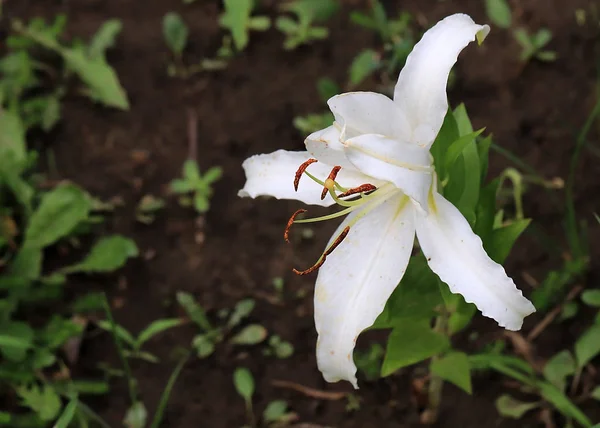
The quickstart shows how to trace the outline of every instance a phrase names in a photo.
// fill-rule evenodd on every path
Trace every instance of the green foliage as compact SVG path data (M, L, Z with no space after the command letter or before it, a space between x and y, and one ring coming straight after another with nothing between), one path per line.
M485 0L486 13L491 22L499 27L507 29L511 27L512 23L512 13L509 5L507 0Z
M177 57L181 57L187 43L189 31L180 15L174 12L168 12L163 18L163 36L167 45L173 54Z
M540 29L537 33L531 34L526 30L521 28L515 30L514 34L515 38L520 45L522 49L520 56L520 60L524 62L528 62L533 58L537 59L544 62L554 62L557 58L557 53L554 51L544 49L552 39L552 35L551 31L545 28Z
M226 29L231 33L235 47L239 51L243 51L249 42L249 33L251 30L256 31L267 31L271 26L271 22L269 18L265 16L259 16L251 17L254 6L254 0L223 0L225 11L220 17L219 21L221 26Z
M381 372L382 362L385 351L383 347L380 344L376 343L370 346L367 351L354 350L354 358L357 369L362 372L367 380L374 380L378 379Z
M205 214L210 209L210 199L213 193L212 185L222 177L222 169L219 167L211 167L202 175L196 162L188 158L184 163L182 171L182 178L173 180L170 184L171 191L182 196L180 198L180 203L184 206L188 206L193 205L194 209L200 214Z
M430 370L432 374L452 383L469 394L472 394L471 375L471 370L467 354L466 353L452 351L441 357L432 360L430 366Z
M284 49L288 50L292 50L303 44L308 44L316 40L322 40L328 37L329 31L326 27L316 26L313 24L326 21L337 12L339 5L335 0L294 0L281 4L280 8L284 12L290 13L294 15L295 19L285 16L278 17L275 23L276 28L285 34Z
M499 414L505 417L515 419L519 419L525 415L529 411L539 407L540 404L535 402L534 403L524 402L520 401L509 395L505 394L499 396L495 402L496 408Z
M370 1L371 9L368 14L356 11L352 12L350 18L353 23L369 30L376 32L383 45L383 53L370 49L360 52L353 60L349 73L349 83L351 87L359 85L375 71L383 70L391 80L395 81L397 74L404 65L408 56L415 44L415 36L410 26L412 18L409 13L403 12L397 19L389 19L385 9L379 0Z

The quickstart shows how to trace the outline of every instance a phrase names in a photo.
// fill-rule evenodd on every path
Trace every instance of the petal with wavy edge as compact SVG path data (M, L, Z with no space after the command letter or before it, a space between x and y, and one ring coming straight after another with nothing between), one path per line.
M386 96L378 93L370 92L351 92L335 96L328 100L328 104L341 130L340 140L343 141L364 134L378 134L402 141L408 141L411 136L411 129L405 115L396 103Z
M242 165L246 174L246 182L243 189L238 192L238 196L243 197L271 196L280 199L291 199L314 205L328 206L335 203L329 194L324 200L320 199L322 187L307 176L301 178L297 193L294 189L293 185L296 172L300 165L312 157L307 151L298 152L279 150L269 154L255 155L245 160ZM372 183L372 179L356 171L342 169L338 174L336 181L345 187L355 187L365 183ZM307 171L323 181L327 178L333 167L320 162L309 165Z
M332 165L336 165L353 170L355 169L353 165L348 160L344 151L344 146L340 141L340 134L339 127L337 124L311 134L305 139L305 145L308 151L313 157L326 164Z
M413 144L391 140L383 136L367 134L345 141L345 152L348 159L355 167L359 171L366 175L393 183L396 187L412 198L423 210L427 211L427 199L432 180L431 156L428 150Z
M400 74L395 88L394 99L406 116L413 130L412 142L428 148L433 142L440 129L448 107L446 88L448 77L451 69L457 60L458 54L472 41L477 37L480 44L490 31L489 25L478 25L466 14L456 14L443 19L425 33L421 40L417 43L407 59L406 64Z
M316 328L319 335L317 343L317 358L318 366L326 381L331 382L348 379L357 389L356 370L352 356L356 340L360 332L372 325L376 318L383 310L387 300L402 278L409 260L414 241L414 208L405 196L398 192L357 221L351 228L345 240L333 251L319 271L317 279L314 299ZM342 230L362 212L354 212L340 225L328 245L329 246Z
M449 287L451 291L462 295L467 302L474 303L484 316L494 319L500 326L510 330L520 330L524 317L536 311L534 307L523 295L501 265L493 261L484 250L481 239L474 233L467 221L456 207L437 192L432 192L430 198L430 212L428 216L417 216L417 238L430 267Z

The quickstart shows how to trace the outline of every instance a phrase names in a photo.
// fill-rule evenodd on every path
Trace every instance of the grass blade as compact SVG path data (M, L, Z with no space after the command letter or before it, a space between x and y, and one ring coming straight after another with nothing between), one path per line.
M191 354L192 353L188 351L175 368L172 373L168 381L162 394L155 414L151 424L151 428L158 428L161 424L168 401L175 383L181 372L185 364L188 360Z

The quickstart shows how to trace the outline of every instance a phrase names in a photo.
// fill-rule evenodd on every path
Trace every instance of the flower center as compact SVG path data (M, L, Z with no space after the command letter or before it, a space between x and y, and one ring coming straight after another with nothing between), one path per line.
M289 233L293 224L310 223L334 219L345 216L355 211L360 210L352 220L335 238L312 267L302 271L293 269L294 273L301 275L306 275L320 268L325 263L326 257L335 250L347 236L354 224L398 191L391 183L382 185L378 189L374 184L367 183L351 188L342 187L336 180L337 176L342 167L334 166L327 178L323 181L308 172L307 168L318 160L315 159L309 159L300 166L295 174L294 187L296 192L301 178L304 174L323 187L321 194L322 201L329 194L336 203L344 209L328 215L312 218L296 219L300 215L308 211L300 208L289 219L284 232L284 239L289 243Z

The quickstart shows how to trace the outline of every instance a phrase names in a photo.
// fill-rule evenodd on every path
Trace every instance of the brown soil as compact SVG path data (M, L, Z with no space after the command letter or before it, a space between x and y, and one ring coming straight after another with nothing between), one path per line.
M348 385L328 385L316 369L311 289L315 278L294 276L290 268L312 265L336 225L315 226L315 237L287 246L282 239L283 225L298 205L294 202L241 200L235 195L245 180L240 164L249 155L281 149L302 150L304 138L291 126L294 116L323 110L314 84L322 75L345 82L348 65L359 49L375 45L374 36L348 22L348 6L330 22L331 36L327 41L286 53L282 48L282 36L276 31L252 34L250 46L223 71L182 80L166 77L168 53L161 36L161 17L170 10L181 12L190 28L189 61L214 54L222 36L217 22L220 1L204 0L185 7L180 1L92 0L76 2L7 0L4 17L52 16L60 11L69 15L68 35L88 38L106 18L117 17L125 24L116 48L108 55L131 99L131 112L113 112L74 96L68 99L60 129L52 135L49 148L55 152L60 178L71 179L102 198L121 197L126 203L110 218L109 230L134 237L145 257L132 263L113 281L82 280L81 287L107 286L114 304L117 321L136 333L156 318L180 314L172 299L179 289L193 293L213 317L218 309L232 307L240 298L255 297L258 305L251 318L295 345L294 355L285 361L263 356L261 347L233 349L224 344L208 360L190 359L175 388L167 409L166 427L239 427L245 423L243 400L235 392L231 378L236 366L250 367L258 384L254 403L258 414L272 399L287 399L302 422L339 427L418 427L418 410L410 401L410 370L376 382L361 382L359 411L347 412L345 400L323 401L272 386L274 378L329 391L350 390ZM545 26L555 34L550 46L560 55L556 63L529 63L523 68L518 60L519 47L510 34L496 28L481 48L467 48L457 66L458 79L450 95L452 104L464 101L476 127L487 126L498 144L514 152L548 178L566 176L577 133L595 101L597 23L580 27L575 23L574 10L591 6L590 0L526 0L513 2L516 23L534 29ZM174 197L150 227L135 222L135 206L145 193L168 197L166 185L179 171L188 154L188 114L198 117L198 159L201 169L220 164L225 176L217 185L210 212L200 224L189 210L179 208ZM445 390L439 427L521 426L521 422L500 419L492 402L506 388L500 377L486 376L476 379L471 397L448 385ZM149 350L161 357L161 364L132 363L147 408L153 412L173 366L172 350L188 346L197 329L191 324L158 337L149 344ZM528 294L532 290L523 279L524 272L540 280L549 268L558 268L561 255L551 252L530 234L521 239L506 267ZM424 28L451 12L465 11L479 22L486 22L482 1L409 0L402 2L388 1L390 7L410 11ZM526 197L526 212L544 230L562 244L563 205L553 203L541 189L534 186ZM597 206L594 196L600 182L600 169L594 156L585 151L577 181L577 205L580 216L590 219ZM85 341L78 373L90 374L98 361L108 360L118 364L111 338L104 334ZM567 346L589 320L558 326L538 341L536 351L544 359ZM115 379L111 394L93 405L113 427L119 426L129 403L124 383ZM273 277L284 277L286 298L282 307L268 302ZM485 337L496 336L499 330L491 323L479 318L475 324ZM510 163L495 153L491 160L491 173L498 173ZM599 239L598 227L591 225L590 242ZM526 330L540 320L533 317L526 323ZM148 159L140 162L140 150L148 153ZM597 259L598 249L592 250L592 260ZM371 80L364 89L374 88Z

